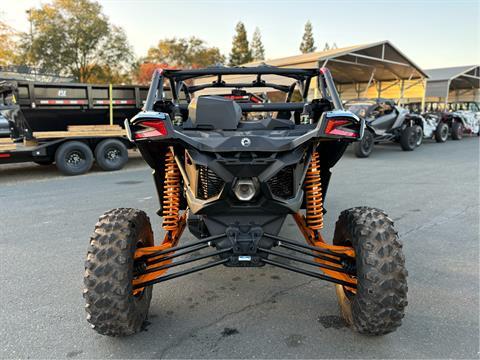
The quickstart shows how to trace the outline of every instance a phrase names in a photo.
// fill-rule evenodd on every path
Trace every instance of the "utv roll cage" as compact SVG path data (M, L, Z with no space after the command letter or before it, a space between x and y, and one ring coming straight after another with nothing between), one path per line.
M336 110L344 110L329 70L325 68L307 69L284 69L266 65L256 67L227 67L219 66L202 69L183 70L163 69L156 70L152 78L152 82L147 97L144 108L145 111L153 111L154 104L158 101L165 100L164 92L165 80L169 82L173 104L180 106L179 100L181 91L185 94L187 102L191 102L191 95L198 91L211 88L271 88L286 93L285 101L280 103L270 103L261 105L244 103L239 104L243 112L254 111L301 110L307 101L308 92L313 78L317 76L317 87L324 98L332 102ZM289 86L265 81L262 77L266 75L276 75L292 79L296 81ZM256 75L255 81L247 82L226 82L223 77L229 75ZM186 84L188 80L192 80L209 76L216 78L205 84L193 85ZM303 103L291 103L292 95L297 86L303 99Z

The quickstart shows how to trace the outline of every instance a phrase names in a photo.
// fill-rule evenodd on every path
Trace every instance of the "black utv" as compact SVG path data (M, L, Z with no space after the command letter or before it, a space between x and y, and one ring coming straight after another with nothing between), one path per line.
M354 144L354 151L356 156L362 158L369 157L373 149L374 145L383 142L398 142L404 151L412 151L422 143L423 137L422 126L423 122L420 115L412 114L406 109L395 104L394 100L377 98L379 99L371 99L349 101L345 105L346 109L354 113L365 120L366 128L364 136L362 140Z
M148 315L153 285L220 265L240 268L270 266L335 283L341 311L348 324L361 333L379 335L394 331L401 323L407 303L407 274L402 247L392 221L382 210L364 206L350 208L340 213L331 244L322 237L324 203L332 168L342 156L349 143L361 140L365 122L352 113L344 111L330 74L326 68L307 69L260 66L256 67L211 68L188 70L163 70L154 74L144 110L125 123L130 137L152 169L160 204L158 215L163 217L164 238L154 240L149 218L143 211L129 208L112 209L101 216L90 239L84 277L87 319L98 333L111 336L125 336L140 331ZM279 233L288 215L293 216L303 240L286 238ZM285 102L273 102L251 93L267 90L284 93ZM309 87L315 80L322 97L308 102ZM181 243L182 234L186 228L196 237L196 241ZM172 100L163 98L165 85L172 89ZM294 91L300 91L302 102L290 102ZM319 306L313 299L312 306Z

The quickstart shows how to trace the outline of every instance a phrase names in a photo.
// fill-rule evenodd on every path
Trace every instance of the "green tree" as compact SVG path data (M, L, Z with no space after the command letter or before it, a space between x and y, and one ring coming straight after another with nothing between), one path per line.
M105 81L115 79L129 71L133 58L132 51L122 28L110 24L108 19L102 12L102 8L97 2L86 0L55 0L50 4L44 4L39 8L32 8L28 12L32 27L32 34L23 34L23 48L29 63L37 67L63 75L72 76L82 82L89 82L99 78Z
M265 60L265 52L261 37L260 31L258 27L256 27L253 36L252 40L251 47L252 56L253 60L257 61L261 60Z
M313 31L312 25L310 21L307 21L305 25L304 32L302 39L302 41L299 48L302 53L307 53L314 52L316 49L314 42Z
M324 47L323 51L327 51L331 49L330 45L329 45L327 41L324 46Z
M17 45L16 38L18 34L7 24L0 20L0 66L11 65L17 64L19 60L18 56L18 52L16 51Z
M209 66L217 64L222 64L225 62L225 58L217 47L208 47L204 41L195 37L189 38L170 38L161 40L156 47L151 47L148 51L145 60L151 63L165 63L172 67L195 68Z
M249 43L247 37L247 33L244 25L242 22L238 22L235 29L236 33L233 38L232 49L229 58L229 66L237 66L246 63L250 62L253 60L251 51L249 47Z

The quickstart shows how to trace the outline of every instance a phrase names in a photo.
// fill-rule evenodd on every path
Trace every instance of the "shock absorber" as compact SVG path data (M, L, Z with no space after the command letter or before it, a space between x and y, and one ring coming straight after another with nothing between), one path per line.
M175 230L178 226L180 205L180 173L174 156L173 149L169 148L165 157L165 180L164 187L163 210L163 222L162 226L165 231Z
M306 195L306 223L308 227L314 230L318 230L323 228L323 198L320 173L320 164L318 151L314 150L306 175L304 188Z

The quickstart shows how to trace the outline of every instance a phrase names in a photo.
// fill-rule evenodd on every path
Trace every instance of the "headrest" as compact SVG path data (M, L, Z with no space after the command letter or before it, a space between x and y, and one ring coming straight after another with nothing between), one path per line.
M206 95L192 99L188 107L189 113L189 117L194 128L226 130L236 130L242 115L242 111L239 105L232 100L219 96L210 96Z

